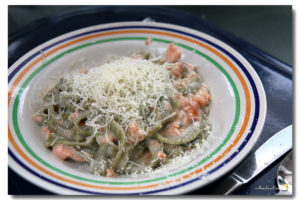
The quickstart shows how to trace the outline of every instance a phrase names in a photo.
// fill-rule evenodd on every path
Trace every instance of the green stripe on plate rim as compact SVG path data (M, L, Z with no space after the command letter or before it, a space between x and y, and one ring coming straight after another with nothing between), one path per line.
M182 174L191 170L197 167L213 157L217 153L221 150L221 149L229 140L233 134L236 125L237 125L240 114L240 99L238 91L236 86L234 82L228 73L223 67L210 57L200 51L186 45L179 43L174 43L179 46L195 53L205 58L220 70L225 76L229 82L233 89L235 95L236 105L236 110L234 120L229 132L227 136L217 148L209 155L194 165L173 174L165 176L147 180L126 182L118 182L95 180L86 178L75 175L61 170L51 165L45 161L35 154L27 144L22 136L18 123L18 109L20 101L24 88L26 88L29 83L40 71L46 67L51 63L65 55L80 49L94 45L109 42L115 41L130 40L146 40L146 37L120 37L114 38L101 40L84 44L78 46L65 51L58 55L50 59L33 72L25 81L18 92L13 106L13 123L17 137L21 143L30 154L32 156L38 161L42 164L51 169L57 172L70 177L76 179L89 182L102 184L123 185L139 184L153 182L163 180ZM171 41L163 39L156 38L152 38L152 41L164 43L171 43Z

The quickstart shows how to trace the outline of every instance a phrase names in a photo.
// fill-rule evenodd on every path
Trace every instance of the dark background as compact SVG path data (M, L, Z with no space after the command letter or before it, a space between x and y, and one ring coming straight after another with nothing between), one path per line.
M264 86L267 97L268 111L264 129L252 152L260 146L265 141L279 130L292 123L292 75L293 53L293 14L291 6L166 6L162 8L168 8L173 10L165 10L174 16L175 10L188 14L192 14L200 19L195 22L187 22L186 26L199 26L199 30L212 35L232 46L244 56L252 65L260 77ZM60 18L50 18L66 11L66 12L81 8L93 8L88 6L8 6L9 44L9 64L19 57L13 52L18 53L23 50L10 47L19 44L14 42L27 37L30 30L34 27L36 34L42 33L44 29L36 29L41 25L47 24L47 20L51 23ZM246 194L255 195L268 195L276 193L276 174L279 164L282 159L279 159L253 180L242 188L234 193L242 195ZM9 185L9 194L53 194L47 191L33 185L9 169L8 183ZM217 181L210 185L189 193L190 195L208 194L210 190L214 188ZM267 190L258 190L259 187L274 188ZM286 87L282 89L281 84ZM275 82L282 83L280 84L274 84ZM121 6L121 9L127 10ZM36 23L38 21L42 23Z
M167 7L193 14L210 21L241 38L290 65L292 65L293 45L292 30L293 32L292 7L290 6L165 6ZM8 6L8 29L10 34L15 32L34 21L65 11L80 7L89 7L87 6Z

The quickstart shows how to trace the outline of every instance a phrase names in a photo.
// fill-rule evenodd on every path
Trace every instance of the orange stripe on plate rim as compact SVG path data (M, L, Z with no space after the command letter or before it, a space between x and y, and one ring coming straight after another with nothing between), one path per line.
M238 142L242 136L246 129L247 125L249 121L251 109L250 98L250 94L246 82L240 72L230 60L218 51L207 45L199 41L180 35L175 34L173 33L157 31L145 30L125 30L121 31L114 31L96 34L91 35L80 38L67 42L48 51L44 53L44 55L37 58L28 65L18 76L15 80L10 89L8 93L8 106L10 103L10 98L14 91L17 85L29 70L39 62L41 61L44 56L48 56L65 47L75 44L79 42L98 37L117 34L140 33L164 35L173 37L188 41L196 44L208 50L216 55L222 59L235 73L240 81L243 88L245 92L246 106L245 118L241 128L237 136L234 140L225 151L212 161L207 164L203 167L199 169L193 171L185 175L181 178L177 178L175 181L169 180L162 183L147 185L143 186L123 187L118 187L98 186L87 184L80 182L64 178L49 171L43 168L33 161L22 151L14 140L9 127L8 128L8 136L9 140L18 153L29 163L42 172L62 181L77 185L95 189L114 190L127 190L148 189L156 187L160 185L166 185L175 182L179 182L201 172L220 160L227 154L231 151L231 150Z

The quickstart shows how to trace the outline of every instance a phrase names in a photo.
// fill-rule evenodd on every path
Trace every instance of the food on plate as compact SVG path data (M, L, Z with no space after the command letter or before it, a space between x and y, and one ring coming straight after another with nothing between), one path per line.
M155 56L153 52L140 53L136 52L127 57L116 58L96 67L90 68L85 68L64 75L53 88L48 89L42 100L44 106L32 117L41 127L41 131L46 138L45 145L59 158L63 160L71 160L77 162L88 162L92 173L98 175L110 177L126 174L140 174L146 168L155 170L164 165L170 160L198 146L207 137L210 126L208 121L209 105L211 101L211 96L208 88L197 73L195 65L181 61L181 52L179 47L172 42L166 50L165 54L161 56ZM144 43L150 48L152 40L148 38Z

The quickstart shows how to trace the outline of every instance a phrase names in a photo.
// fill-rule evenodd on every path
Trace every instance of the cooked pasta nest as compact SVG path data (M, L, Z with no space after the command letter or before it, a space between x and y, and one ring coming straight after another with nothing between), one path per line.
M45 146L51 150L61 159L67 159L79 162L88 162L92 173L97 175L114 176L125 174L141 174L150 168L154 170L159 168L173 159L202 144L208 135L211 128L208 118L209 106L211 99L209 90L196 72L196 66L180 61L181 51L172 43L168 48L164 56L155 56L151 51L144 53L135 53L127 57L120 57L95 68L85 69L68 74L59 79L58 83L43 96L43 105L33 117L42 127L42 132L46 135Z

